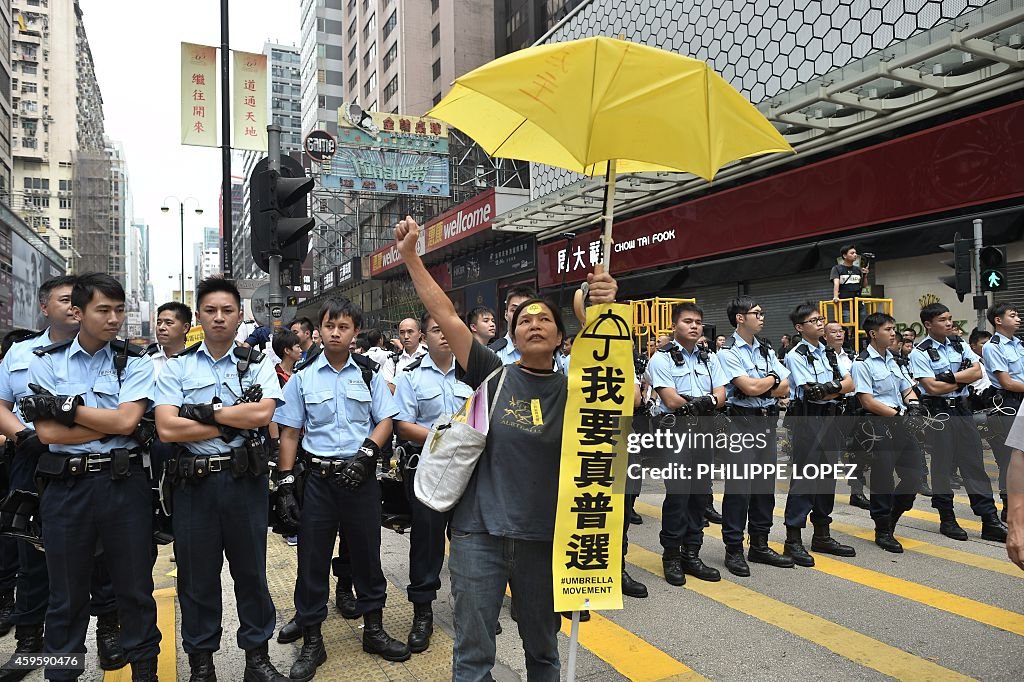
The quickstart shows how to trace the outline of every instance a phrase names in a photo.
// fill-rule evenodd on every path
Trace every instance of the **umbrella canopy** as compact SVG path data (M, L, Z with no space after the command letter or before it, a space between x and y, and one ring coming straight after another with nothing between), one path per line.
M735 160L771 152L793 152L792 148L761 113L704 62L655 48L614 38L596 37L528 48L490 62L457 79L448 95L426 115L445 121L469 135L492 156L543 163L590 175L605 174L608 160L617 160L615 172L667 171L692 173L710 181L722 166Z

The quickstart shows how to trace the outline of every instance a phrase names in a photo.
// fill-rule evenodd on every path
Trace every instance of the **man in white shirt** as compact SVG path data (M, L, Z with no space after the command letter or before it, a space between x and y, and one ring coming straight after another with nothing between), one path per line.
M181 352L185 347L186 337L191 327L192 314L190 309L182 303L174 301L162 304L159 308L156 323L156 335L157 341L147 348L147 353L151 356L155 374L157 377L169 358Z
M399 336L402 346L402 352L392 354L382 366L380 371L382 377L386 382L392 393L394 393L396 377L404 368L427 353L427 349L422 343L422 335L418 320L407 318L401 321L399 325Z

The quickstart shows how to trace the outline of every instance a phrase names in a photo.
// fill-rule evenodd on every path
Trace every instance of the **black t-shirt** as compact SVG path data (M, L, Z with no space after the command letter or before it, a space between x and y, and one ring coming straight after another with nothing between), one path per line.
M464 495L453 511L452 530L534 541L553 540L560 463L563 416L567 395L567 377L559 373L543 376L531 374L515 364L508 366L501 392L496 396L485 448ZM501 359L474 339L465 373L458 378L476 389L490 373L502 366ZM496 388L496 381L489 387Z
M858 266L848 266L844 264L838 264L832 267L830 275L830 280L839 279L839 298L851 298L859 296L862 288L862 269Z

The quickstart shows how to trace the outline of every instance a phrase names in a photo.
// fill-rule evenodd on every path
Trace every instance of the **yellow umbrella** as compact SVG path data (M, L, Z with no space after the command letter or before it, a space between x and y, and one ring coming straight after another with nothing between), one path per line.
M620 172L661 171L688 172L711 181L721 167L734 160L772 152L794 152L790 146L761 113L704 62L656 48L614 38L594 37L574 41L531 47L494 60L458 78L447 96L427 114L450 124L469 135L490 155L548 164L588 175L605 174L608 179L605 204L605 264L608 268L615 173Z

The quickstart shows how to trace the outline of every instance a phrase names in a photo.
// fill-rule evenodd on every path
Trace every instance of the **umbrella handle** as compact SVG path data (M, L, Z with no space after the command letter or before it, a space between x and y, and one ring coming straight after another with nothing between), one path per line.
M603 212L604 229L602 238L603 244L603 264L606 272L611 273L611 260L613 240L612 233L615 206L614 202L616 181L616 159L610 159L607 163L605 182L605 194Z

